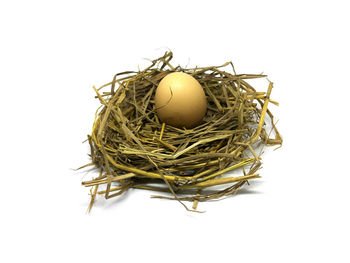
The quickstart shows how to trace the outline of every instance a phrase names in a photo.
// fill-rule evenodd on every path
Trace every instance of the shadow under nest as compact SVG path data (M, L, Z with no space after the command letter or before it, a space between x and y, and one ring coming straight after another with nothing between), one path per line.
M99 176L82 184L91 187L91 199L89 211L93 205L97 194L104 195L106 199L120 195L130 188L144 189L172 194L154 197L178 200L187 210L196 211L197 202L216 199L233 194L250 179L259 178L257 171L261 164L260 154L255 153L258 145L282 145L282 139L275 125L272 114L267 107L269 103L279 104L269 98L273 85L270 81L266 92L256 91L246 80L267 77L263 75L243 74L237 75L230 61L221 66L199 67L187 69L179 66L175 67L169 64L173 56L172 52L166 52L164 56L152 61L150 66L141 71L127 71L116 74L112 81L95 90L101 105L96 114L92 132L88 137L92 162L85 166L94 165L100 169ZM159 82L168 74L175 71L185 72L197 79L204 89L207 99L207 112L201 123L193 129L180 129L161 123L157 116L154 101L155 92ZM242 176L236 177L228 176L228 172L236 169L242 169ZM275 137L271 138L265 127L268 117ZM193 201L193 210L188 208L182 201ZM99 189L100 185L106 185L104 190ZM223 70L228 67L232 73ZM249 166L248 172L243 168Z

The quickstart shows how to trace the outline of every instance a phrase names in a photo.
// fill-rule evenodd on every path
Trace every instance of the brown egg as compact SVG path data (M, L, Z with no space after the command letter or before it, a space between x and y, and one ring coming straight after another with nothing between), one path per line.
M189 74L181 72L174 72L167 75L161 80L157 88L155 96L155 106L157 110L158 116L162 122L164 122L172 126L180 128L193 128L200 123L203 117L205 116L207 108L207 100L203 88L197 80Z

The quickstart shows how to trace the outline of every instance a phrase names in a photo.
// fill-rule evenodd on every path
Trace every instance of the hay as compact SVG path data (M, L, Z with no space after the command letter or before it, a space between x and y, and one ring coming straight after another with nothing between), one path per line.
M81 183L85 186L91 187L91 195L90 210L97 194L104 195L106 199L118 196L131 188L144 189L165 193L164 197L156 195L152 197L178 200L187 210L196 211L198 202L219 198L233 194L250 179L259 178L257 171L261 165L261 156L254 151L260 145L282 145L282 139L275 125L272 113L268 109L269 102L279 105L270 99L273 83L269 82L267 92L257 92L246 80L267 77L261 74L257 75L249 74L237 75L231 62L226 63L221 66L199 67L189 69L171 66L170 62L173 56L172 52L166 52L164 56L152 61L151 65L142 71L128 71L116 74L112 81L95 90L98 98L102 105L97 111L91 134L87 137L90 145L91 164L101 169L98 177ZM198 80L204 89L208 100L208 111L201 124L193 129L179 129L160 122L157 116L153 98L158 84L163 77L174 71L186 72ZM265 126L268 117L276 138L270 138ZM243 175L238 177L227 176L228 172L236 169L243 169ZM182 201L193 201L193 210L188 208ZM232 73L224 71L224 67L232 68ZM102 185L106 185L105 190L98 189ZM250 165L249 171L245 172L246 165ZM111 90L101 92L107 88Z

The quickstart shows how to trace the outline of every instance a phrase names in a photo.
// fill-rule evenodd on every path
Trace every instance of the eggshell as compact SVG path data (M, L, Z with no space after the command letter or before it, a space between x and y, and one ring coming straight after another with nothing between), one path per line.
M161 80L156 90L155 99L155 106L157 110L157 114L161 121L178 128L193 128L199 124L206 113L207 109L207 100L203 88L197 80L189 74L181 72L174 72L167 75Z

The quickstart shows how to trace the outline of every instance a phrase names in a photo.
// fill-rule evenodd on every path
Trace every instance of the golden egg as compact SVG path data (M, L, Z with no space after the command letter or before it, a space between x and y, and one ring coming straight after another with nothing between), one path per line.
M207 100L203 88L197 80L189 74L181 72L174 72L167 75L161 80L156 90L155 99L155 105L159 119L169 125L180 128L193 128L199 124L206 113L207 109Z

